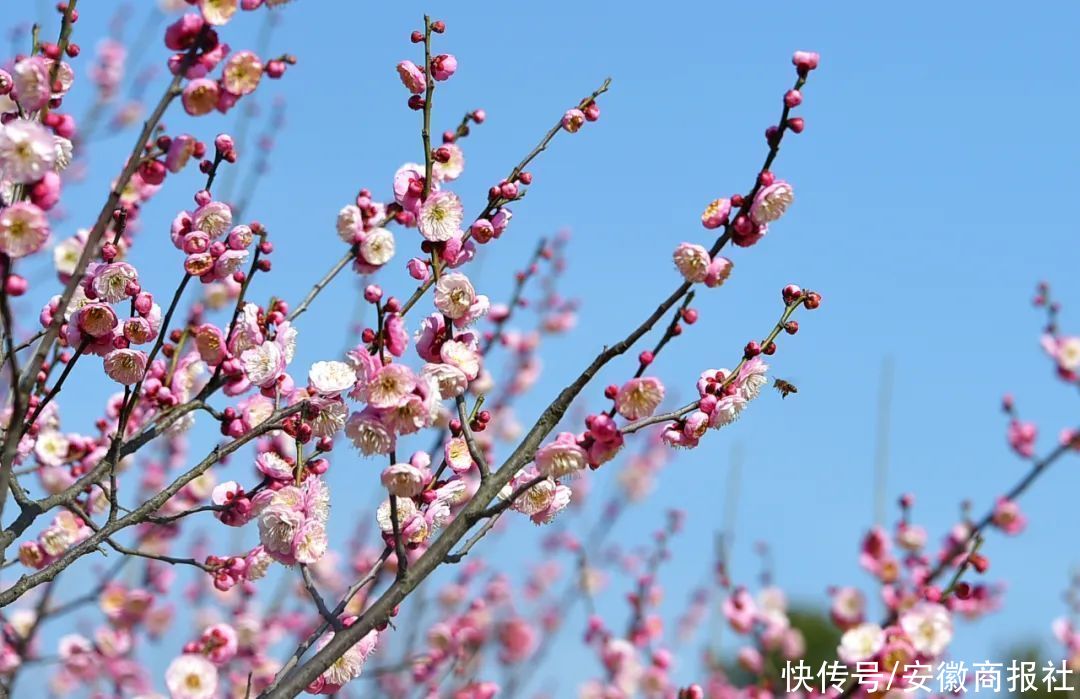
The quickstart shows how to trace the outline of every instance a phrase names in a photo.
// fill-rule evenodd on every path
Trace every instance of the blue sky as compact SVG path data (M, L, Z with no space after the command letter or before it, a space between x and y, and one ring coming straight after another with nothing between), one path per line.
M819 50L823 61L804 92L805 133L788 138L773 170L795 185L797 203L759 246L734 251L735 272L723 289L699 292L700 322L665 351L655 369L676 395L687 396L700 369L735 364L744 343L765 333L779 313L779 289L791 281L822 291L822 310L801 316L802 332L783 340L773 366L801 387L796 397L765 396L739 421L667 467L655 495L614 533L620 542L642 541L672 506L688 511L688 529L675 542L665 605L673 618L708 567L732 446L744 452L733 567L735 579L750 582L757 569L752 542L770 542L778 581L799 601L824 604L827 585L871 582L856 564L858 540L873 517L873 466L879 373L887 357L895 365L887 494L917 493L916 519L938 540L968 497L980 512L1025 469L1006 448L999 396L1011 390L1023 415L1041 422L1043 452L1075 414L1075 397L1057 384L1036 343L1042 319L1029 302L1036 281L1047 279L1065 303L1063 327L1079 327L1076 225L1067 214L1080 160L1072 120L1078 106L1072 37L1080 11L1067 2L1029 3L1022 13L1003 3L787 3L770 5L688 2L639 9L628 4L552 2L447 6L439 49L457 54L460 72L438 90L434 124L449 129L468 108L484 107L489 118L465 143L467 172L455 187L470 213L561 113L611 75L600 121L574 136L562 135L531 169L536 178L507 235L487 252L477 286L494 297L506 297L512 276L540 237L570 228L570 265L560 288L583 302L575 336L549 342L543 386L519 407L523 419L535 414L604 346L632 329L678 282L669 253L681 241L708 242L697 218L708 200L748 188L764 154L763 129L774 121L794 74L789 60L793 49ZM407 39L426 9L417 3L322 3L301 1L288 8L271 41L271 53L294 52L301 62L258 99L265 108L284 95L287 122L249 212L268 226L276 244L274 293L297 299L341 253L333 216L362 186L386 197L394 169L421 156L418 116L409 110L392 66L417 52ZM1077 461L1065 460L1021 502L1031 524L1021 539L992 535L985 546L994 578L1010 581L1003 611L958 632L954 655L968 661L999 659L1016 638L1047 638L1070 568L1078 563ZM140 261L156 286L179 276L180 259L160 251L173 213L188 205L198 178L190 172L146 208ZM356 286L340 279L302 320L298 368L343 345ZM131 132L95 143L89 182L70 191L65 235L92 219ZM368 501L378 482L376 465L343 458L331 473L334 484ZM84 7L77 38L87 50L75 66L83 74L107 10L99 4ZM480 554L508 569L527 564L536 550L495 539ZM236 114L189 121L175 112L165 119L207 138L232 126ZM223 32L235 49L252 45L259 19L246 15ZM611 365L588 396L596 405L603 384L628 377L634 367L630 356ZM99 398L88 396L66 418L90 420ZM621 628L625 611L619 595L612 595L612 621ZM396 272L384 284L402 295L412 287ZM337 508L341 538L351 528L351 512ZM597 474L594 491L602 492L614 469ZM521 521L510 536L536 537ZM150 56L164 56L156 29ZM596 668L576 661L574 673L583 676ZM399 268L410 234L399 237ZM87 99L86 82L72 100Z

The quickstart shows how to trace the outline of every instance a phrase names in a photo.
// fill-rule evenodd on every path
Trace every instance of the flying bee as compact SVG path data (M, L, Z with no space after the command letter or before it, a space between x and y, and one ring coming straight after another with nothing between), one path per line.
M790 394L794 394L798 392L798 388L793 384L783 379L777 378L774 382L774 386L781 395L782 399L785 398Z

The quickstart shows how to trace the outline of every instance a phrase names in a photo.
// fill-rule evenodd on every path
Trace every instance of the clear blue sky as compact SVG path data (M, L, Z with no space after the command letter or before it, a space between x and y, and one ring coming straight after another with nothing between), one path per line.
M675 543L665 605L673 619L709 565L731 448L740 444L745 455L733 567L736 579L749 582L758 569L751 542L764 539L774 548L777 580L798 600L824 604L828 584L871 583L856 563L859 537L873 518L873 460L879 371L886 356L895 362L888 502L906 490L917 494L916 518L937 542L968 497L980 512L1024 472L1005 445L999 397L1012 390L1023 414L1043 424L1042 451L1051 446L1059 428L1075 422L1075 397L1057 384L1036 343L1042 317L1028 305L1035 282L1046 278L1066 304L1062 325L1079 329L1076 226L1069 212L1077 177L1075 34L1080 12L1074 3L922 3L720 3L693 2L637 7L623 3L448 4L439 48L457 54L460 72L437 93L435 125L450 128L468 108L485 107L489 118L464 144L469 167L456 187L470 212L481 209L488 185L504 176L562 111L611 75L600 122L557 142L532 169L536 181L506 234L486 257L478 283L482 292L505 297L511 276L540 237L567 226L574 234L563 290L583 300L577 334L548 345L543 388L522 404L522 417L534 414L606 344L632 328L678 282L669 255L679 241L707 241L697 219L708 200L747 188L764 152L763 128L772 123L794 72L788 59L795 48L820 51L823 62L805 90L806 133L787 139L774 170L795 185L797 202L760 245L732 253L736 270L725 288L698 294L702 321L664 353L656 368L674 392L687 397L700 369L734 364L744 343L768 330L779 309L779 288L792 281L822 291L823 309L800 318L802 333L783 341L773 366L801 387L793 399L766 395L739 421L668 467L653 498L616 531L620 542L640 541L672 506L688 510L688 529ZM407 40L425 8L413 3L321 3L301 0L288 8L271 42L272 52L295 52L301 62L259 99L265 107L276 93L287 99L287 123L250 213L271 228L277 247L274 291L296 299L341 253L333 216L363 186L385 196L399 164L421 158L417 115L406 108L393 64L417 53ZM1006 645L1020 637L1048 638L1048 624L1064 610L1059 595L1078 556L1077 461L1056 466L1022 502L1031 524L1019 540L992 535L986 546L994 577L1010 581L1003 612L959 630L954 655L967 661L1001 660ZM341 345L356 287L341 279L302 320L298 370ZM197 184L193 173L147 207L139 259L171 281L180 269L175 254L150 255L149 236L165 241L169 222ZM330 475L337 490L370 501L379 466L338 461ZM95 215L105 189L100 178L71 192L65 235ZM502 568L528 564L536 550L499 540L483 549ZM99 142L91 172L111 175L131 133ZM77 38L89 52L107 10L96 2L83 9ZM258 20L248 15L223 32L235 49L251 46ZM205 117L192 125L202 137L231 127L231 117ZM614 363L589 396L633 370L629 358ZM342 502L334 510L335 534L344 538L353 514ZM622 595L611 595L612 623L624 624ZM575 660L567 670L584 677L597 668ZM600 471L594 490L601 493L615 468ZM520 521L512 537L535 535ZM392 274L387 287L412 289ZM394 266L404 263L405 233Z

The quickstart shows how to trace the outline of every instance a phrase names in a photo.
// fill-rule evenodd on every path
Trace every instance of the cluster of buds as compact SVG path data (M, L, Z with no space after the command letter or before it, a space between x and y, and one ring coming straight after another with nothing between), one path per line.
M258 222L233 226L232 210L227 204L213 200L209 192L202 190L194 196L198 207L192 212L182 211L173 221L171 235L174 245L186 254L184 268L187 273L198 278L204 285L229 278L238 283L244 282L246 275L242 268L249 256L249 249L256 237L260 237L259 252L264 256L272 253L274 247L266 238L266 231ZM258 260L259 271L269 271L271 267L270 261L266 258Z
M219 9L230 5L231 11L210 8L210 3L202 3L202 15L186 14L168 27L165 33L166 48L179 52L169 58L169 68L175 75L182 71L189 80L180 97L186 112L194 116L204 115L216 110L225 114L243 97L255 91L264 75L272 79L281 78L288 66L296 64L296 57L288 54L264 62L256 53L246 50L230 54L229 46L219 41L217 31L212 27L226 23L236 8L235 3L214 3ZM217 80L205 77L219 66L223 64L221 75Z
M449 79L456 71L458 67L456 57L451 54L439 54L431 57L429 65L423 68L409 60L401 61L396 68L402 82L411 94L408 100L409 108L418 111L424 109L426 105L426 100L422 93L429 89L428 76L437 81L444 81ZM439 19L429 24L430 32L442 34L445 30L445 23ZM428 37L422 32L417 30L412 32L410 39L414 43L424 43Z
M235 481L229 481L215 486L211 496L212 503L218 508L215 514L216 518L227 526L239 527L247 523L253 517L253 505L251 500L245 492L243 486Z
M248 566L246 557L234 556L224 558L213 555L208 555L205 560L205 564L213 578L214 587L221 591L227 591L236 585L244 581Z

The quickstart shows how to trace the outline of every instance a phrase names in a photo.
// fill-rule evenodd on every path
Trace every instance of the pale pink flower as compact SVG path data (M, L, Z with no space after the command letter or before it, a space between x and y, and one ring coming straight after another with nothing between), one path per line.
M129 264L122 262L115 262L102 265L96 268L93 273L92 286L98 297L110 303L117 303L129 297L128 291L129 285L138 283L138 274L135 268Z
M18 202L0 210L0 251L10 257L17 258L37 252L46 244L50 233L48 221L43 211L31 202Z
M447 464L455 473L462 474L468 472L472 467L474 463L466 441L463 437L453 437L446 442L444 449L444 454Z
M426 76L424 71L414 63L408 60L403 60L397 66L397 71L402 82L412 94L419 94L425 91L426 87Z
M226 24L236 12L239 5L237 0L198 0L198 5L201 11L203 17L209 24L218 26Z
M218 201L211 201L199 207L192 215L192 229L207 233L212 238L217 238L233 227L233 214L229 205Z
M693 283L701 282L705 280L710 262L710 257L708 251L700 245L683 242L673 252L673 259L677 268L686 281Z
M144 375L147 362L147 354L139 350L127 349L115 349L104 356L104 368L107 376L117 382L124 385L131 385L137 383Z
M222 70L222 84L228 92L237 95L248 95L257 88L263 74L263 63L255 53L250 51L241 51L234 54L227 59Z
M729 199L721 198L713 201L707 206L701 217L702 225L708 229L715 229L728 222L731 209L731 203Z
M49 65L43 56L34 56L20 61L13 67L12 74L14 89L19 103L24 112L33 112L45 107L52 95L50 85Z
M401 404L417 387L416 377L410 368L402 364L389 364L379 369L375 375L363 390L363 400L376 408L390 408Z
M256 458L255 463L257 469L265 475L277 480L291 480L294 475L293 465L286 461L282 456L275 452L270 451L260 453Z
M392 259L395 253L395 239L393 234L385 228L376 228L365 233L359 248L360 255L367 264L373 267L378 267L384 265Z
M212 699L216 693L218 681L218 672L214 665L202 655L192 654L184 654L173 660L166 671L166 684L173 699Z
M258 386L268 386L272 384L284 373L286 366L286 361L280 346L275 342L264 342L256 347L246 350L239 356L247 378L252 384Z
M750 209L750 218L759 225L773 222L779 219L794 200L793 188L784 180L778 180L766 187L762 187L756 195Z
M766 374L769 367L760 357L754 357L744 363L740 369L736 382L739 392L745 400L750 401L758 396L762 387L767 383Z
M841 629L847 629L863 622L865 618L865 611L866 603L864 595L860 590L850 587L841 587L832 592L832 604L830 610L830 615L834 623Z
M445 363L426 363L421 369L420 376L425 377L430 377L435 380L440 394L440 398L445 399L454 398L464 393L468 386L468 380L465 375L460 369Z
M358 234L362 233L363 229L363 217L359 207L354 204L350 204L345 206L339 211L336 222L336 229L341 240L347 244L351 244L355 242Z
M442 344L439 356L443 362L459 369L469 381L476 379L480 371L480 355L475 343L469 343L459 340L450 340Z
M709 426L714 429L722 427L735 421L747 404L747 400L738 392L729 396L726 396L718 400L709 415Z
M345 426L345 434L360 451L366 456L390 453L395 444L394 434L389 430L379 412L372 408L351 414Z
M48 172L54 169L57 157L56 143L53 135L37 122L26 119L16 119L0 127L0 171L5 179L17 184L28 184L39 180Z
M950 613L944 606L935 603L921 602L900 615L899 623L915 650L926 657L933 658L942 655L953 636L953 625Z
M435 305L443 314L452 319L459 319L469 312L471 306L476 299L476 294L472 284L464 274L454 272L442 275L435 287Z
M375 649L378 642L378 634L377 630L372 630L347 650L324 671L308 690L324 694L336 694L340 692L342 686L361 675L366 660ZM328 632L320 641L318 646L320 650L330 643L334 636L334 632Z
M729 277L733 268L733 262L727 258L722 256L717 256L711 260L707 269L706 275L703 281L708 288L715 288L721 286Z
M460 234L461 226L464 216L464 210L461 202L457 195L448 191L433 192L421 206L417 221L420 232L426 240L434 242L444 242Z
M618 413L629 420L635 420L652 415L664 398L665 392L664 386L658 378L652 377L641 377L628 380L618 391L615 398L615 405Z
M294 537L291 555L298 564L311 565L319 561L326 553L328 546L328 539L324 522L313 519L307 519Z
M859 662L870 660L881 651L885 644L885 635L881 627L875 624L866 623L847 630L842 636L837 651L838 658L843 662L852 665Z
M220 89L217 81L205 78L198 78L188 82L181 95L182 104L186 112L193 116L201 116L209 113L217 107L220 95Z
M1002 497L996 501L992 516L992 523L1005 533L1011 535L1015 535L1021 533L1026 526L1027 521L1016 502Z
M312 365L308 376L310 385L314 391L323 395L336 395L351 388L356 382L356 373L353 367L345 362L337 361L319 361Z
M381 482L391 495L410 498L420 494L424 487L424 476L421 470L409 463L399 463L388 467L382 472Z
M564 432L559 434L555 440L537 450L534 459L537 471L542 475L555 479L573 475L581 471L586 467L588 459L586 451L577 443L576 436L568 432Z

